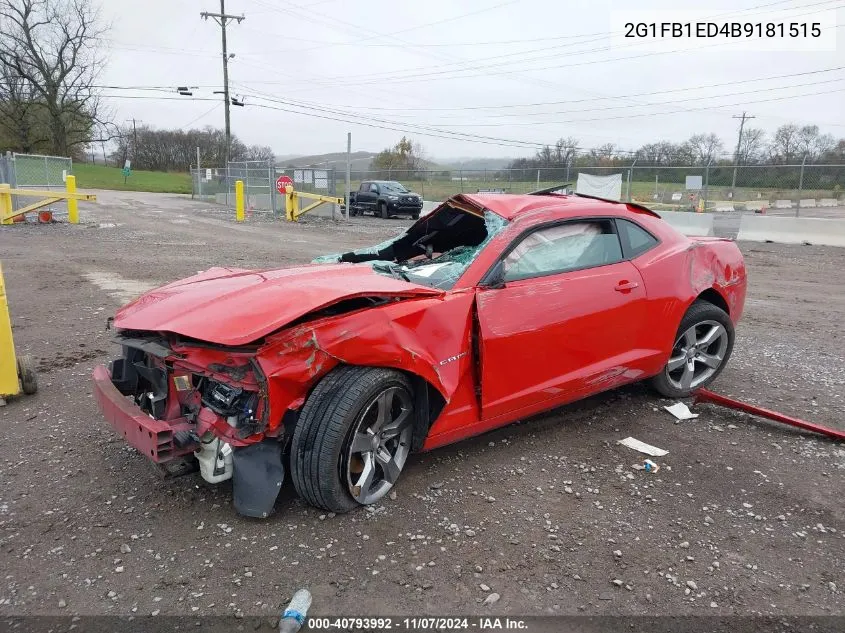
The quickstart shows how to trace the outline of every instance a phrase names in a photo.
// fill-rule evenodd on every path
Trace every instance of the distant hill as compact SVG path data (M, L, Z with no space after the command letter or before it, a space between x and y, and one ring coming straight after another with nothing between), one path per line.
M468 169L477 170L481 169L496 170L506 168L513 160L513 158L497 158L475 157L459 157L461 158L436 159L437 163L445 167L453 169Z
M345 152L336 152L319 155L301 156L292 157L288 156L281 157L277 155L276 159L277 165L283 167L306 167L310 166L321 167L333 167L339 170L345 170L347 156ZM369 166L371 159L377 154L373 152L361 151L351 152L351 169L354 171L366 170Z
M510 158L460 157L462 158L439 159L434 158L422 161L425 169L433 170L456 169L479 170L485 169L495 170L504 168L514 159ZM332 167L341 171L346 169L346 152L335 152L317 155L299 156L288 155L284 156L276 156L276 165L283 167ZM359 151L351 153L351 170L356 171L368 170L371 161L378 153L365 151Z

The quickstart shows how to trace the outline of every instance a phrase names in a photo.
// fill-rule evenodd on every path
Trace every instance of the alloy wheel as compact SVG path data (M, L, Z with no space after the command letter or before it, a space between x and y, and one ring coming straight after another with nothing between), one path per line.
M384 496L396 482L408 457L413 429L413 409L410 392L399 386L390 386L375 395L363 411L354 428L346 461L346 476L349 492L356 501L365 505L373 503Z
M723 325L713 320L706 320L689 327L675 342L670 359L665 368L666 376L670 384L677 389L687 391L694 389L705 382L718 371L725 359L729 344L728 333Z

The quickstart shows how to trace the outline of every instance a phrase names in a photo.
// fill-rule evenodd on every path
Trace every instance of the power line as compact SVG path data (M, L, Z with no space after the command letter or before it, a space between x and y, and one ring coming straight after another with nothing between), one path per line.
M217 103L210 108L210 109L205 112L184 125L180 126L180 128L184 129L188 128L192 125L206 116L210 114L218 108L220 107L221 103Z
M730 93L720 94L710 98L716 98L720 99L728 97L761 93L834 83L845 81L845 77L833 79L772 87ZM549 112L541 112L491 115L487 118L520 117L529 117L576 113L616 110L624 108L631 108L632 106L623 104L599 107L592 107L587 110L582 109L572 110L564 110ZM542 121L531 121L529 122L487 123L441 124L447 126L459 126L482 127L538 125L554 122ZM687 98L647 104L640 107L658 107L694 101L699 101L704 97L696 96ZM712 109L725 107L720 104L715 104L707 108ZM685 113L691 110L682 109ZM803 95L794 95L798 98Z
M423 111L427 112L444 111L470 111L490 109L505 109L588 102L629 97L646 96L652 96L680 92L686 92L727 86L811 75L845 70L845 65L832 68L764 77L745 79L698 86L692 86L631 94L627 95L611 95L582 99L575 99L517 104L474 106L467 106L424 108L394 108L375 106L352 106L336 105L332 107L356 108L366 110L389 111Z
M845 88L841 88L832 90L762 99L749 102L743 102L728 104L721 104L717 106L709 106L660 112L650 112L616 116L579 119L573 119L558 121L547 121L526 123L526 125L556 125L624 119L659 116L713 110L717 108L724 108L795 99L844 92ZM497 124L463 124L462 127L513 127L522 123L499 123Z
M564 55L556 53L548 53L550 49L546 47L515 53L510 53L453 62L436 66L422 66L405 69L401 71L388 71L380 73L368 73L356 75L346 75L330 77L328 79L342 79L346 80L364 78L368 78L379 81L388 79L392 81L409 77L429 77L447 73L481 69L498 68L502 63L509 64L538 61L543 59L581 55L586 53L607 51L613 48L609 46L580 51L573 51ZM543 52L547 53L538 57L510 62L498 62L494 64L489 64L424 73L418 72L436 68L444 68L450 66L463 66L483 61L498 60L534 52ZM640 55L602 60L595 60L586 63L600 63L682 52L686 52L683 48L670 51L655 51ZM739 12L749 11L758 8L763 8L785 3L781 1L721 14L717 14L714 18ZM795 10L840 2L842 0L825 0L820 2L794 7ZM590 41L560 45L552 48L558 49L590 42ZM595 34L600 36L595 41L606 38L611 33L605 32ZM407 43L390 35L386 35L391 38L413 47L413 43ZM617 48L633 48L639 44L634 42L629 46ZM565 65L548 67L553 68L568 67ZM720 46L720 42L709 46ZM462 76L454 78L465 78Z

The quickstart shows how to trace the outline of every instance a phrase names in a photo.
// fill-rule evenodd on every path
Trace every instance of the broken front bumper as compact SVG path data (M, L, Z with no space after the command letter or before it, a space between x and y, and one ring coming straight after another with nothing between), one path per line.
M191 431L196 427L183 417L168 421L156 420L145 413L118 390L112 382L109 369L102 365L94 368L93 377L95 398L103 415L116 432L124 436L128 443L154 462L163 463L192 452L197 446L189 441L186 446L177 446L174 435L180 431Z

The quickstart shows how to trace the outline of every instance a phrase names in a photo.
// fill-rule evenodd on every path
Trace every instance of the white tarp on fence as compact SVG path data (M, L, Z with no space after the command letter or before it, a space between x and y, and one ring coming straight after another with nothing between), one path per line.
M614 174L606 176L600 176L583 173L579 173L577 179L576 192L579 193L618 201L621 199L622 181L622 174Z

